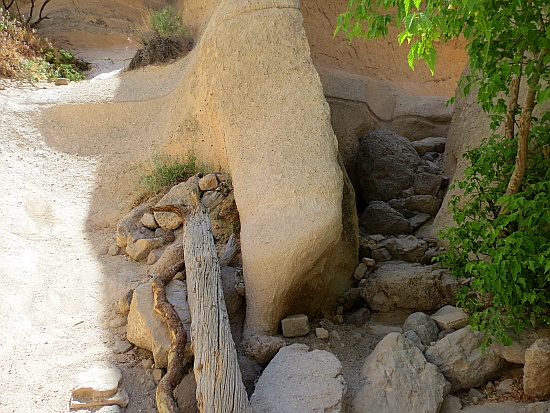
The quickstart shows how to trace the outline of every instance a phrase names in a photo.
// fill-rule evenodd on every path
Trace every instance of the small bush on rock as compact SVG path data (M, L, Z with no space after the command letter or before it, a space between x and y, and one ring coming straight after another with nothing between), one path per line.
M130 62L129 69L131 70L157 63L165 63L183 56L192 48L193 41L188 35L188 31L184 24L181 15L177 14L172 6L168 5L157 11L152 11L149 16L149 20L144 22L145 29L138 30L139 41L144 47L138 50Z
M139 185L137 203L141 203L144 200L156 195L175 184L185 181L192 176L199 173L205 173L212 168L199 161L200 160L191 152L184 156L158 155L151 158L147 163L145 167L146 171L145 175L139 180L138 187Z

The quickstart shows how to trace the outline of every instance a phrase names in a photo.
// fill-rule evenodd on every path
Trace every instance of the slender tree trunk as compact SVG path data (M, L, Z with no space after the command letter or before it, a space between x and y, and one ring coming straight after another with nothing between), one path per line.
M515 166L507 187L506 194L511 195L518 193L526 170L528 147L528 140L531 127L532 113L536 103L535 99L536 95L536 87L539 83L540 79L540 75L542 68L544 59L549 51L545 49L539 54L533 74L530 80L527 95L526 95L519 122L519 132L518 145Z
M211 223L201 204L197 201L197 205L185 221L184 244L184 252L189 301L192 321L191 332L194 354L194 372L197 385L197 405L201 413L252 413L237 361L237 353L232 337L221 284L220 268L213 239L210 231Z
M516 114L520 85L520 77L514 74L511 83L509 101L508 101L506 117L505 124L505 135L507 139L513 139L515 134L515 112Z

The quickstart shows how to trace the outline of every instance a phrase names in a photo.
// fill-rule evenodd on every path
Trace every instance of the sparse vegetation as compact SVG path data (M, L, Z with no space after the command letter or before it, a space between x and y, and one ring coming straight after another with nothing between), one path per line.
M144 47L138 50L130 63L129 68L131 70L135 69L156 63L165 63L183 56L191 49L193 41L188 35L188 31L183 22L182 16L178 14L171 5L167 5L159 10L150 12L148 20L144 20L144 28L137 31L139 41Z
M192 176L199 173L207 173L212 168L198 160L198 159L191 151L188 154L183 156L159 155L152 157L145 166L146 172L144 176L138 181L138 195L136 201L136 205L160 193L175 184L185 181Z
M84 78L82 72L87 69L87 64L80 61L68 51L54 48L46 39L39 38L33 29L13 18L6 12L0 10L0 76L17 80L25 80L33 82L61 77L65 77L71 80L80 80Z

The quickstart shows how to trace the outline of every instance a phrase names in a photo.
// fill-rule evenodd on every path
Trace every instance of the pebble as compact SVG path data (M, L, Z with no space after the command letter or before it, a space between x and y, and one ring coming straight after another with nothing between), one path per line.
M367 266L370 267L374 266L376 265L376 261L374 259L366 257L365 256L362 260L362 263Z
M327 329L320 327L322 328L316 328L316 331L315 331L317 338L325 340L324 339L329 339L329 333Z
M143 359L141 362L141 366L146 370L152 368L153 364L153 360L151 359Z
M153 377L154 380L158 382L159 381L161 380L165 373L165 370L163 369L154 369L152 373Z
M119 254L121 250L120 247L115 244L114 244L110 246L108 250L108 254L112 256L115 256Z
M66 78L57 78L55 82L56 87L57 86L66 85L70 84L70 80Z
M114 329L121 327L127 324L127 317L120 317L114 319L109 322L109 326Z

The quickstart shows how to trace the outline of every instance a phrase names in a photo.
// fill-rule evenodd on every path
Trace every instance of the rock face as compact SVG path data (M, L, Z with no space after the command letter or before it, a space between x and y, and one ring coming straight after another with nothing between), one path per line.
M146 283L139 286L135 289L128 316L127 337L128 341L139 347L149 350L153 353L156 368L166 368L168 361L168 354L171 344L170 334L164 320L154 309L154 301L151 283ZM187 345L188 349L190 345L190 337L189 330L191 321L189 307L186 300L187 295L185 283L177 280L173 280L166 286L167 299L174 307L184 325L188 334L188 341Z
M390 413L403 412L426 413L437 413L450 389L450 385L433 364L427 362L421 351L399 333L390 333L381 341L367 358L363 367L362 374L365 384L354 400L353 407L355 413Z
M458 391L464 389L468 389L482 385L488 381L497 378L499 373L506 364L506 362L495 354L491 347L487 348L485 354L482 353L481 345L484 339L482 333L474 331L467 327L448 335L429 348L425 352L425 356L428 361L438 366L440 370L451 384L453 391Z
M256 386L255 391L250 400L254 413L294 413L315 412L340 413L344 411L344 397L346 390L346 385L342 373L342 365L336 357L327 351L315 350L308 352L307 345L295 344L290 346L282 348L261 375Z
M362 297L373 310L382 311L390 311L398 309L413 311L432 311L453 302L459 285L457 280L450 275L448 271L440 269L437 265L426 266L398 261L381 263L379 268L367 279L362 288Z
M361 191L364 200L368 202L377 200L384 201L400 197L403 190L407 189L412 186L416 169L421 163L421 159L410 142L406 138L386 130L377 130L364 136L360 144L357 157L358 175Z
M550 399L550 339L545 338L536 340L533 344L525 353L524 378L523 382L525 395L539 399Z

